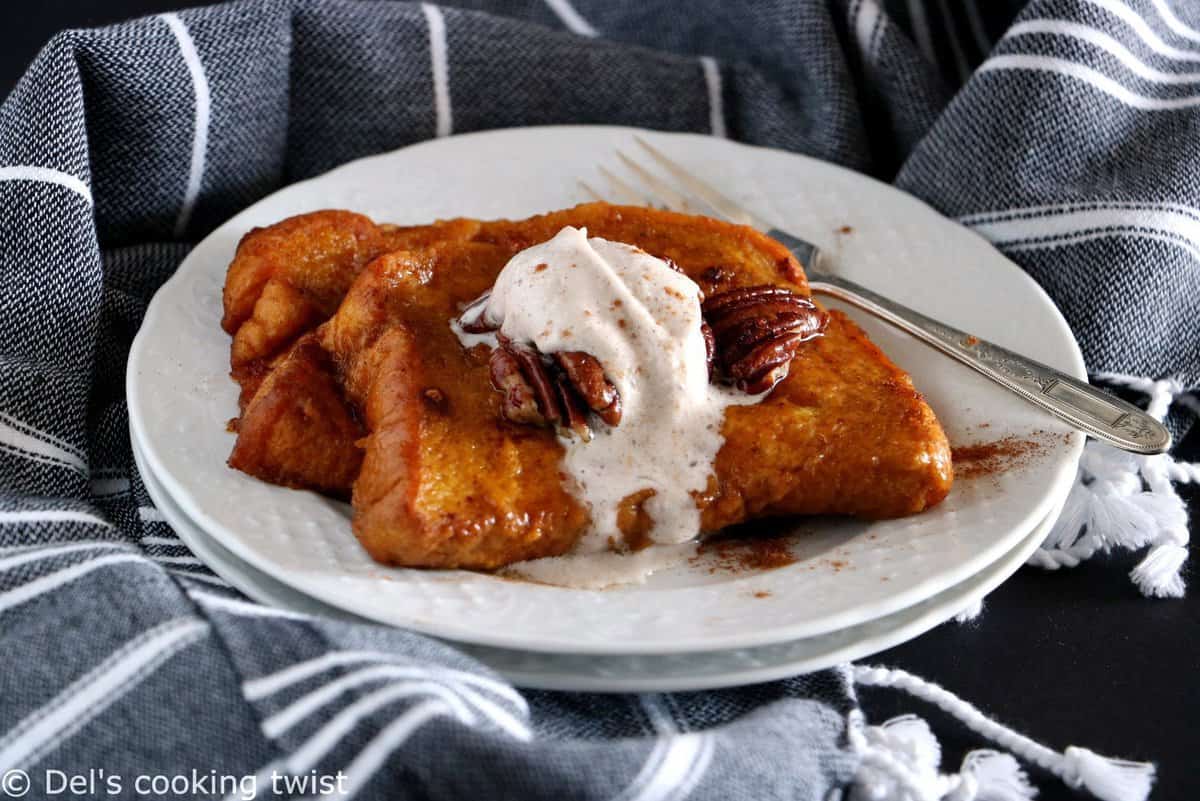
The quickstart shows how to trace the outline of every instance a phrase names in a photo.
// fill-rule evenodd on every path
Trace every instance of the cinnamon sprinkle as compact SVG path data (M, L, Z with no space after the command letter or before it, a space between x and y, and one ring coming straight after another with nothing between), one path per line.
M1014 468L1027 465L1045 449L1048 432L1034 432L1033 438L1022 439L1012 435L993 441L963 446L952 447L951 454L956 478L967 479L994 475L1008 471Z
M774 569L795 563L798 559L791 551L789 545L790 538L785 536L773 537L719 538L702 543L696 556L690 561L694 564L701 562L710 564L709 573L725 572L736 573Z

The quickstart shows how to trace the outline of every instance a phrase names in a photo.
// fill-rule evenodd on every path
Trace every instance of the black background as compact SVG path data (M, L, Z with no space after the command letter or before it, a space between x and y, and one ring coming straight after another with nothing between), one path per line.
M1104 754L1158 761L1159 777L1153 800L1200 798L1200 675L1200 585L1184 600L1153 601L1141 597L1126 576L1138 557L1125 554L1093 560L1073 570L1050 573L1025 567L987 599L984 613L976 622L963 625L948 623L908 643L864 661L908 669L955 692L1011 726L1056 749L1078 744ZM166 0L37 0L5 3L0 15L0 89L6 94L50 35L63 28L91 26L194 5ZM982 744L935 710L896 691L864 690L863 698L868 718L875 723L910 710L926 717L943 742L946 766L956 765L965 750ZM1077 798L1054 781L1032 773L1044 800ZM1191 459L1200 458L1200 432L1193 432L1182 449ZM1184 488L1194 519L1200 519L1200 490Z

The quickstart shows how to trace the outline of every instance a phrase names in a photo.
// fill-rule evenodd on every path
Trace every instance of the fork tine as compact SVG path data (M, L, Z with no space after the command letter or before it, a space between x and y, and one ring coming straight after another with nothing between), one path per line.
M593 200L602 202L606 199L588 184L582 180L578 180L577 183L580 189L589 197Z
M649 206L652 199L639 192L623 180L601 165L599 171L615 190L619 201L632 205Z
M752 213L725 196L710 185L695 176L652 146L640 137L634 136L635 141L661 166L668 171L686 187L704 200L704 202L727 219L765 231L772 227Z
M665 198L664 206L669 209L684 212L688 211L691 205L686 197L657 176L647 170L619 150L615 153L621 161L644 183L649 185L650 189L659 194L660 199Z

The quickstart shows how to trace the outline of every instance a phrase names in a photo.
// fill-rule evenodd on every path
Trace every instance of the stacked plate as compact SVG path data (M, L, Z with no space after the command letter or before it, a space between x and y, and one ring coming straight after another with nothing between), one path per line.
M292 491L258 481L225 466L233 441L224 424L237 413L235 385L227 377L229 340L219 327L223 278L239 238L250 228L319 208L350 208L382 221L412 224L450 216L519 217L583 201L576 187L637 133L720 185L746 206L821 245L844 275L947 322L1082 377L1083 363L1076 343L1051 301L1027 276L978 237L889 186L819 161L706 137L603 127L557 127L508 130L452 137L352 163L268 197L219 228L195 249L154 299L130 354L127 385L135 457L154 502L185 543L218 574L256 600L293 610L379 621L449 639L523 686L592 691L682 690L735 685L777 678L862 657L915 636L972 605L1016 570L1045 537L1069 491L1084 438L940 355L848 309L889 356L912 375L957 446L999 440L1023 445L997 449L999 460L960 477L946 502L920 516L870 523L826 518L778 522L779 533L792 533L793 563L771 570L735 569L705 558L655 574L645 584L592 591L546 586L464 571L427 571L387 568L372 562L351 534L349 507L311 493Z

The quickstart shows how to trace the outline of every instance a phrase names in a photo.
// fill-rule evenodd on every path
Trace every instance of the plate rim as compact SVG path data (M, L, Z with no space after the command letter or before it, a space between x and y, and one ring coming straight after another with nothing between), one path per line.
M535 690L608 693L700 691L744 686L808 673L864 658L910 641L949 621L958 610L985 598L1024 566L1061 514L1065 498L1014 547L984 569L928 599L879 618L867 620L848 628L888 625L887 618L905 618L918 606L943 595L941 602L881 632L823 652L762 667L689 677L673 674L667 678L622 679L566 673L552 674L512 670L492 662L490 652L503 649L452 641L447 641L518 687ZM240 571L232 571L222 556L214 560L206 542L198 551L192 535L182 535L174 517L182 516L187 527L194 527L202 538L215 539L174 505L171 499L152 472L144 486L182 543L235 589L255 602L288 612L368 624L375 622L325 603L246 564L249 569L318 605L316 609L294 609L287 603L280 604L262 590L258 577L243 578ZM843 629L787 642L818 640L847 630ZM145 468L141 448L134 444L133 456L140 469ZM976 581L963 595L946 596ZM526 652L536 656L556 656L547 652ZM651 659L665 655L638 654ZM710 653L726 652L696 652L701 658ZM157 494L167 495L166 504ZM231 559L238 560L236 554L229 552Z
M1065 503L1064 498L1021 541L992 564L943 591L948 593L987 573L980 585L984 589L972 588L962 601L947 602L924 611L899 626L824 653L771 666L723 674L723 679L704 677L668 683L649 679L633 681L625 686L605 685L602 678L586 685L561 683L539 679L537 675L504 669L488 663L470 649L465 651L518 686L532 689L556 691L615 693L628 692L681 692L729 688L784 679L821 670L865 658L908 642L947 622L968 605L981 600L1014 575L1037 549L1058 518ZM864 627L884 623L889 618L904 616L923 601L880 617L867 620L848 628ZM776 644L823 638L846 630L838 630ZM1003 562L995 574L991 571Z
M711 638L678 639L666 644L651 641L619 644L575 642L544 638L531 642L529 637L492 633L441 622L432 624L420 619L380 619L354 597L338 596L334 591L316 591L241 542L236 533L213 521L194 497L165 466L144 431L140 399L137 389L140 358L146 346L152 321L156 324L172 285L181 281L202 241L193 248L152 299L130 349L126 374L126 390L131 431L159 482L187 515L239 558L296 590L354 614L442 638L492 647L555 653L600 653L609 654L690 653L760 646L815 636L869 620L907 608L967 578L997 558L994 549L985 549L948 571L941 571L892 596L874 603L865 611L858 606L814 621L771 627L763 633L723 634L717 647ZM501 129L460 134L446 139L466 139L522 135L532 132L551 135L583 129L649 137L713 139L703 134L661 132L623 126L566 125ZM1052 490L1025 515L1036 524L1071 488L1084 441L1082 433L1072 433L1068 451L1054 474ZM1040 299L1052 322L1070 345L1069 354L1073 363L1066 372L1086 378L1081 351L1063 316L1043 289L1017 265L1004 258L1008 270ZM348 162L318 176L280 188L230 218L205 238L216 236L252 209L280 193L317 182L339 172L358 168L365 162L393 157L397 153L436 147L445 139L435 139ZM834 169L893 192L958 226L919 199L875 179L836 165L796 153L723 140L723 146L770 152L814 163L825 169ZM1012 528L1026 532L1030 529L1021 524ZM984 243L982 236L963 228Z

